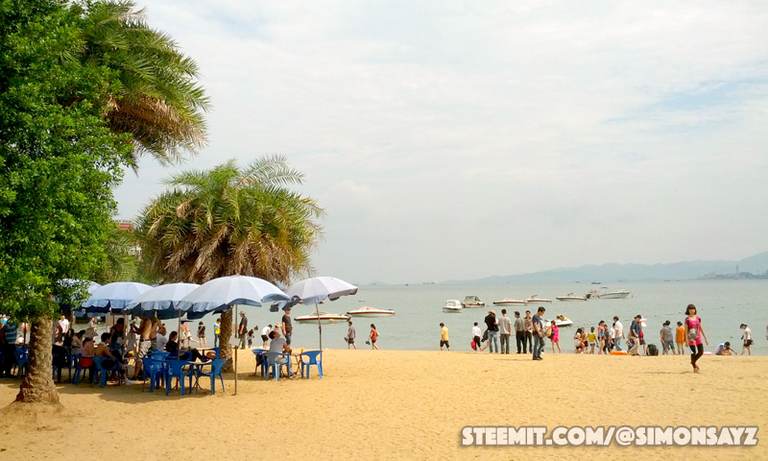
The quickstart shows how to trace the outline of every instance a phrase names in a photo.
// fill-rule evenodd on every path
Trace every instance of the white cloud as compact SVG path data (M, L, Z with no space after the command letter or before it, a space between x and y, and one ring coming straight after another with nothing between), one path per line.
M609 261L651 263L685 259L740 258L766 249L762 235L768 216L764 191L768 68L767 7L755 2L398 2L263 2L151 0L147 2L150 24L173 35L188 54L198 61L215 110L209 115L211 145L183 168L208 168L234 156L243 163L266 154L281 153L308 176L302 192L314 196L327 208L326 236L314 261L318 271L358 281L381 280L393 282L471 278ZM132 217L159 188L159 179L171 173L145 161L138 179L129 177L117 193L121 216Z

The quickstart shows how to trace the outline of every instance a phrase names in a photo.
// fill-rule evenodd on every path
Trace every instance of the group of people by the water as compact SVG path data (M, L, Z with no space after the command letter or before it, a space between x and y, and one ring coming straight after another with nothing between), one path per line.
M484 330L479 322L474 322L470 333L472 349L479 352L487 350L491 353L509 354L511 349L516 349L517 354L532 354L534 360L541 360L545 338L550 340L553 353L562 353L560 342L562 331L556 320L546 321L542 317L545 312L545 307L539 307L533 316L528 309L523 316L516 310L512 319L507 314L506 308L501 310L501 316L497 316L495 310L490 310L483 320ZM646 320L639 314L631 320L628 330L616 315L610 324L601 319L596 326L577 328L573 336L574 352L578 354L599 354L658 355L658 347L650 342L644 331ZM662 355L683 355L687 346L690 350L693 371L699 373L698 359L704 354L704 345L709 342L695 306L691 304L686 307L686 318L673 327L670 320L663 321L659 334ZM743 354L750 354L753 341L751 329L742 323ZM729 341L719 344L714 355L736 355ZM448 339L448 329L442 322L440 348L450 350ZM510 346L514 334L514 346ZM561 315L557 320L564 320Z

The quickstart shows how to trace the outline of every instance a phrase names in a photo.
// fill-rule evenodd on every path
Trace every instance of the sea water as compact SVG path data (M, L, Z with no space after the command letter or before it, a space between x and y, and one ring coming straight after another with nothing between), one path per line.
M656 344L661 352L659 332L664 321L669 319L673 327L685 318L684 310L688 304L695 304L710 344L704 349L714 352L718 344L729 341L736 352L741 354L742 346L740 324L747 323L753 331L752 354L768 356L768 342L766 338L768 280L691 280L687 281L652 281L603 284L575 283L472 285L429 284L425 285L384 285L360 286L358 294L322 303L319 310L335 313L343 313L364 306L396 310L395 316L380 318L353 318L359 348L370 348L363 343L368 337L371 322L375 324L380 334L377 344L380 349L415 350L439 350L440 332L439 322L449 327L451 350L470 351L471 327L475 321L484 329L483 319L491 308L500 316L503 307L513 319L514 310L535 312L540 305L546 308L545 318L552 319L562 314L574 322L573 326L560 329L561 346L564 353L573 353L573 334L577 328L595 326L602 319L610 326L613 316L619 316L627 333L633 316L640 314L648 319L644 334L648 343ZM585 302L559 302L554 297L571 293L582 295L605 285L612 290L627 289L632 293L627 299L591 299ZM318 347L318 324L300 324L294 321L293 347L309 349ZM322 324L323 348L346 348L347 323ZM265 307L238 306L239 310L245 311L249 321L249 328L280 322L283 312L271 312ZM476 295L487 304L485 308L467 308L458 313L444 313L442 307L448 299L463 300L466 295ZM532 303L527 305L493 306L492 301L503 299L525 299L533 295L550 299L553 303ZM315 305L296 305L292 311L292 318L314 312ZM213 315L204 318L209 346L213 341ZM260 331L255 331L254 347L261 345ZM197 327L195 322L189 325L194 337ZM175 328L175 320L165 322L171 328ZM551 352L551 345L547 340L545 349ZM514 334L511 345L514 349Z

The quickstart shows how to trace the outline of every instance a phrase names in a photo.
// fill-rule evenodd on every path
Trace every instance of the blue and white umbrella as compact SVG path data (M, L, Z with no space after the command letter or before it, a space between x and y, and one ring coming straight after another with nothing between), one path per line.
M319 347L322 351L322 327L320 321L319 307L316 305L327 298L333 301L340 298L342 296L353 295L357 293L358 289L357 287L343 280L334 277L324 276L319 276L302 280L290 286L286 293L292 297L298 297L305 305L314 303L316 308L316 312L318 319L319 343Z
M95 290L90 298L83 302L82 305L88 313L113 313L118 314L122 313L124 307L140 295L152 288L146 284L135 282L114 282L102 286Z
M156 315L159 319L164 320L180 317L183 313L178 306L179 302L186 296L200 286L199 284L183 283L172 283L151 288L140 295L127 305L123 311L134 315L152 317Z
M262 279L248 276L235 275L214 279L205 283L184 297L178 305L181 310L187 313L188 319L195 319L200 318L209 313L221 313L229 311L235 305L261 306L262 302L286 301L291 299L275 285Z

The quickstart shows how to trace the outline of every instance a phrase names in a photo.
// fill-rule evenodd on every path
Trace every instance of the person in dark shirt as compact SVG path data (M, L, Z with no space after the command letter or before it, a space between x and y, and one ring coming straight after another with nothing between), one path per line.
M491 353L495 352L499 352L498 334L499 330L495 312L496 311L490 310L484 321L487 327L488 339L488 346Z
M285 313L282 319L282 327L283 335L285 338L287 344L289 345L291 344L292 332L293 329L290 315L291 313L291 308L290 306L285 309Z
M177 353L179 348L178 345L178 335L177 331L172 331L169 336L168 340L165 346L165 351L172 353Z

